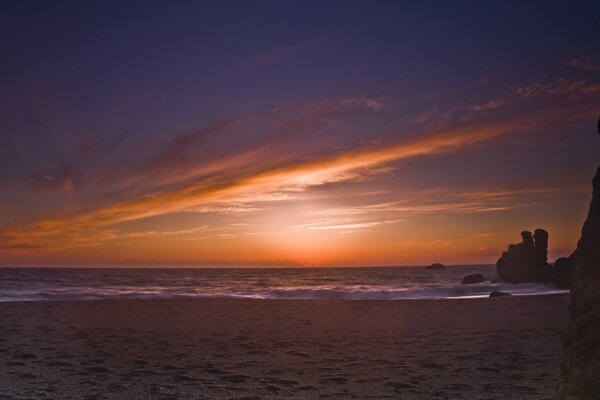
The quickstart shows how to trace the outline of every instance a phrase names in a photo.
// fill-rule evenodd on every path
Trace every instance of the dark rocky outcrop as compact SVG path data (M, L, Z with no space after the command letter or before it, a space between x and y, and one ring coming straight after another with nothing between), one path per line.
M565 358L561 367L562 381L559 386L559 398L563 400L588 400L600 398L600 167L593 181L593 194L588 215L582 230L582 234L575 251L569 258L574 267L574 275L569 309L570 317L570 323L563 337L563 341L566 351Z
M573 263L570 257L562 257L557 259L554 265L554 282L559 288L568 289L572 286L573 279L574 275L574 268Z
M504 252L497 263L497 272L502 281L512 283L543 282L552 282L554 273L552 266L547 263L548 233L542 229L536 229L533 235L528 231L521 232L522 242L518 244L512 244L508 247L508 251Z
M462 279L461 283L464 284L471 284L480 283L485 281L483 274L479 273L474 273L476 274L471 274L467 275Z
M489 296L490 298L497 297L502 297L511 296L511 294L509 293L498 291L492 291Z
M435 263L431 265L426 267L427 270L445 270L446 268L443 264L439 263Z

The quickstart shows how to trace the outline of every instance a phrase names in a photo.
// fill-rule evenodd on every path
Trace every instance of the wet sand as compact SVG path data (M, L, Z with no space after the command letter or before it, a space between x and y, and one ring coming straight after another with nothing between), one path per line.
M389 301L320 301L205 299L126 300L0 303L0 399L279 399L286 398L309 399L386 399L537 399L554 398L562 352L560 336L567 322L568 295L552 295L466 300Z

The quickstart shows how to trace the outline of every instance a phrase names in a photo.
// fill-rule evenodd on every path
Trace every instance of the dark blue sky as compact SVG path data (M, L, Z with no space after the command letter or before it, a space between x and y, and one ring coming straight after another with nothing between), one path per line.
M429 144L431 135L457 132L465 146L438 149L415 157L396 156L373 164L348 167L349 174L375 168L360 180L336 176L300 184L303 193L334 187L331 196L348 184L357 195L367 190L392 193L395 202L433 188L452 187L457 191L475 188L541 186L564 193L553 204L572 211L567 216L580 215L582 200L571 206L573 187L584 188L588 171L598 160L598 144L588 128L600 103L599 2L384 2L348 1L308 2L220 1L216 2L14 1L0 4L0 194L0 217L9 259L23 257L11 250L33 245L14 233L44 219L73 219L151 196L180 193L186 188L208 190L207 178L230 184L250 177L358 151L377 151L420 139ZM75 236L96 237L89 242L106 243L105 235L122 221L111 214L106 224L91 216L85 227L69 227ZM150 206L154 211L125 219L173 217L209 203L203 198L182 205ZM568 248L576 233L559 218L549 224L565 229L561 245ZM199 221L210 220L210 227L224 226L217 212L197 212ZM70 239L49 234L34 246L48 248ZM477 214L487 233L498 220ZM480 141L461 136L464 129L479 129ZM418 255L405 258L391 251L386 262L420 259ZM398 225L395 234L402 238L409 229ZM276 184L265 192L288 192ZM362 224L344 220L339 226ZM528 227L515 223L515 232ZM58 258L75 256L68 250ZM240 203L238 198L217 201ZM265 221L265 215L256 215L256 221Z
M597 53L597 16L600 8L596 2L488 2L374 2L175 2L24 2L4 2L2 16L2 84L5 97L14 99L22 96L23 86L41 87L63 100L73 112L81 124L89 123L105 133L129 125L135 129L191 129L207 120L269 106L274 102L301 101L312 98L351 95L357 91L441 92L451 87L463 86L483 77L523 80L535 75L552 74L571 58L592 57ZM161 112L158 121L148 122L147 114ZM110 119L106 127L97 126L102 119Z

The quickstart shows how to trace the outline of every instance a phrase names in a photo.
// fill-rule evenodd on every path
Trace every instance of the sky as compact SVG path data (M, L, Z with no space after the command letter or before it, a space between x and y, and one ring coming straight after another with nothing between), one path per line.
M0 8L0 265L153 266L329 266L494 263L509 244L520 241L520 231L544 228L549 232L549 262L574 250L591 196L591 181L600 158L600 138L595 134L600 108L599 2L533 2L261 1L23 1L1 2Z

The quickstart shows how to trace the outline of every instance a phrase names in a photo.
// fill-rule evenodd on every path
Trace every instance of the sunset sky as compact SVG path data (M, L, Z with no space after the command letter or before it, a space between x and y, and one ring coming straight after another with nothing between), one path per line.
M595 132L600 109L600 2L492 2L242 1L190 2L144 1L3 1L0 8L0 265L195 265L200 266L397 265L494 263L509 243L517 242L523 229L545 228L550 234L550 262L574 250L591 196L591 180L600 159L600 138Z

